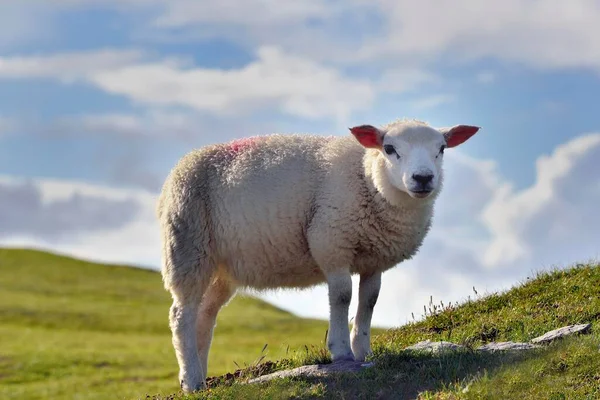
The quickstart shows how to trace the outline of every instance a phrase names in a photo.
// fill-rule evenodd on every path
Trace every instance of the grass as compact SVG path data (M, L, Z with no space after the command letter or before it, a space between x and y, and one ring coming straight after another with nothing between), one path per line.
M178 391L177 367L167 321L170 297L163 287L159 273L142 269L102 265L32 250L0 249L0 383L0 399L120 399L143 398L148 394L167 394ZM209 360L209 375L220 375L261 361L276 360L286 356L301 360L308 350L321 348L327 326L326 321L303 319L249 296L238 296L223 309L219 316Z
M244 384L244 379L230 380L201 393L190 396L174 395L170 399L216 399L241 398L282 399L287 398L306 399L319 398L354 399L557 399L600 399L600 336L599 332L600 310L600 265L592 264L541 273L504 293L475 297L462 304L430 304L425 307L425 318L376 336L374 340L373 368L323 379L289 378L253 385ZM591 334L561 340L539 349L523 352L481 353L474 350L477 346L493 341L527 341L548 331L565 325L592 322ZM407 352L402 349L424 339L452 341L467 346L463 351L434 355L424 352ZM281 360L272 370L312 362L310 355L301 359ZM257 375L251 369L245 376ZM322 357L316 350L313 357Z
M34 251L0 250L0 398L79 398L84 399L127 398L152 398L156 400L241 399L313 399L328 398L351 399L600 399L600 265L589 264L538 274L504 293L481 296L474 291L473 298L462 304L431 303L427 305L422 319L396 329L374 332L373 346L375 366L355 374L345 374L323 379L287 378L260 384L245 385L245 378L310 363L328 363L330 359L322 344L326 327L323 321L301 319L253 298L236 298L220 315L209 367L211 375L230 372L211 381L209 390L194 395L182 396L177 387L177 366L172 350L166 317L170 302L157 273L138 269L94 264ZM480 353L472 349L491 341L526 341L562 325L592 322L591 334L564 339L538 350L516 353ZM451 341L467 346L463 351L438 355L402 350L407 346L426 339ZM269 343L266 357L262 359L264 343ZM244 368L232 374L237 367L233 361ZM245 335L235 335L242 328Z

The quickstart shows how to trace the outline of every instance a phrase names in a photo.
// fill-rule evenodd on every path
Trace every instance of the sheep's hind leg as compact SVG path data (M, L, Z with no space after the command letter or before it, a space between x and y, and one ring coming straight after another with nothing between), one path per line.
M350 344L350 334L348 324L348 313L352 295L352 282L350 273L347 271L339 271L327 275L328 290L329 294L330 316L329 331L327 341L327 345L334 362L341 361L354 361L354 356Z
M209 286L204 296L200 306L197 322L197 340L198 352L202 369L206 376L208 369L208 357L213 335L214 328L216 324L217 315L223 305L232 297L235 292L234 286L223 277L217 276Z
M356 361L364 361L367 356L371 353L370 340L370 332L373 310L377 301L381 284L381 273L377 273L370 275L360 275L358 307L357 312L353 326L351 338L351 345Z
M206 388L206 372L202 367L198 354L197 333L197 322L201 300L210 282L212 269L210 265L202 265L191 274L182 276L170 289L173 297L173 304L170 310L170 326L172 333L172 341L179 366L179 377L182 390L188 393Z
M188 393L205 388L205 374L201 367L199 360L196 339L196 322L199 305L199 301L186 299L175 299L170 310L170 325L172 332L172 340L179 366L179 378L181 387L184 392Z

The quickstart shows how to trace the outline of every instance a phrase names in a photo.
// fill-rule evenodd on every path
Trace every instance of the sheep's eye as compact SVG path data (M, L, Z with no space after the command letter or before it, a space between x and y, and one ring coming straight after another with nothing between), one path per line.
M393 145L391 145L387 144L389 145L384 145L384 149L386 153L386 154L391 155L396 153L396 151Z
M442 145L439 152L441 154L443 154L446 147L446 145Z

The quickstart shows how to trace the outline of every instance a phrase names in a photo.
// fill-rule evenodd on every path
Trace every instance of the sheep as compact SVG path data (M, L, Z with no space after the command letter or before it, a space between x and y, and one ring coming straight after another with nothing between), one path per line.
M457 146L472 137L480 128L469 124L437 129L420 120L397 120L379 128L372 125L360 125L349 129L352 135L327 137L312 135L271 134L206 146L186 154L174 167L165 181L156 207L161 229L163 283L174 299L169 314L172 341L179 366L179 379L182 390L187 393L204 389L209 351L218 312L233 296L238 288L268 289L287 288L305 288L324 283L328 286L329 324L327 347L334 363L346 360L363 361L370 353L370 330L372 315L380 290L382 273L416 254L431 226L434 204L442 186L443 177L442 164L444 149ZM359 275L358 305L351 333L348 324L349 306L352 296L352 275Z

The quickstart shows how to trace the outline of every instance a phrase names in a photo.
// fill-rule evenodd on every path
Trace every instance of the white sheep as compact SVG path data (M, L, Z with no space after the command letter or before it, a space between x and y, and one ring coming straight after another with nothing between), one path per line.
M476 126L458 125L451 128L435 129L420 121L398 120L381 128L365 125L349 128L354 137L324 137L308 135L267 135L204 147L185 155L171 172L164 185L158 204L162 238L162 274L165 287L172 294L173 304L170 310L170 322L182 389L187 392L205 388L208 355L217 314L239 287L262 289L293 287L302 288L326 282L328 286L330 313L327 345L333 361L348 360L362 361L370 352L370 329L372 313L379 294L382 272L415 255L430 227L434 203L442 185L442 162L444 149L459 145L480 130ZM358 306L351 335L347 326L353 274L360 275Z

